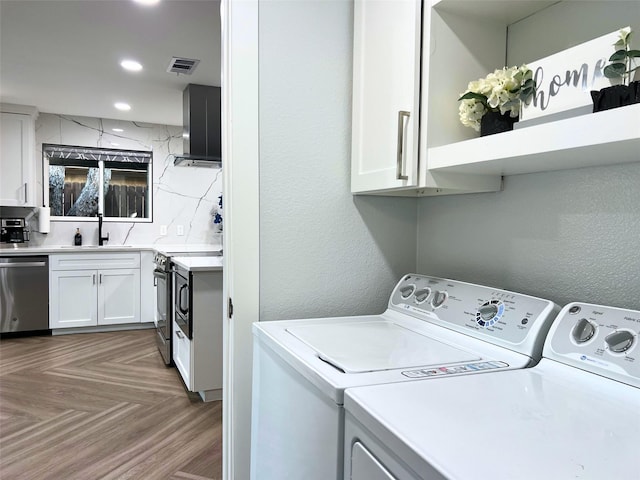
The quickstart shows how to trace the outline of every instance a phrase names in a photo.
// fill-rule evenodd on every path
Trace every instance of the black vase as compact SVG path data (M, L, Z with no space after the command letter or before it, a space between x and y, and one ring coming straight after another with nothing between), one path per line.
M628 85L617 85L604 88L598 91L591 91L591 95L593 103L593 112L597 112L629 105L636 103L640 103L640 81L634 81Z
M480 135L485 136L503 132L513 130L513 124L517 121L517 117L515 118L511 117L509 113L502 114L498 111L489 111L483 115L480 122Z

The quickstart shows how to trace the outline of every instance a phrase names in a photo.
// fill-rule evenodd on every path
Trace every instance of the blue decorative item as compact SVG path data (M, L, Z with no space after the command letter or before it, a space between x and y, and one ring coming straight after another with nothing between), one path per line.
M222 194L218 197L218 208L214 207L212 211L213 221L214 225L218 225L218 231L222 233L223 227L223 219L222 215L223 203L223 199Z

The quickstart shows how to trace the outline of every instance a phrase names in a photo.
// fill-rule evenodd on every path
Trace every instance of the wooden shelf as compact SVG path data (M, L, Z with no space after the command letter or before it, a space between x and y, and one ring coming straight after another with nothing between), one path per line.
M625 163L640 162L640 103L629 106L547 123L428 149L428 163L430 171L465 173L485 175L511 175L594 166L611 165Z

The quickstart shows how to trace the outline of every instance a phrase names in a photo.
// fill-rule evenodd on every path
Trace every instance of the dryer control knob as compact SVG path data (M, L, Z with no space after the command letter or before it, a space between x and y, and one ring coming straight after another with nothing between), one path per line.
M585 318L581 318L576 324L573 329L571 334L574 339L578 344L587 342L595 335L596 327L590 321Z
M621 353L627 351L632 345L634 341L634 335L629 331L621 330L623 331L616 331L607 336L605 340L611 351L617 353Z

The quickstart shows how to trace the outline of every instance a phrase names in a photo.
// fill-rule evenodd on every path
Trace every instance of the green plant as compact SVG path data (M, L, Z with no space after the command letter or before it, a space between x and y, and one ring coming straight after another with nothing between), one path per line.
M635 59L640 57L640 50L634 50L630 49L630 40L632 35L632 31L630 27L626 27L619 31L620 38L614 45L617 49L608 60L612 62L604 68L603 72L606 77L611 79L620 78L625 85L629 85L631 77L631 73L640 68L640 66L636 66L632 69L632 63L634 63Z
M532 72L525 64L520 67L507 67L496 70L483 78L469 83L466 92L460 96L459 115L461 123L478 131L480 130L480 118L489 111L498 111L502 114L508 113L513 118L518 117L521 102L527 103L535 93L536 87Z

